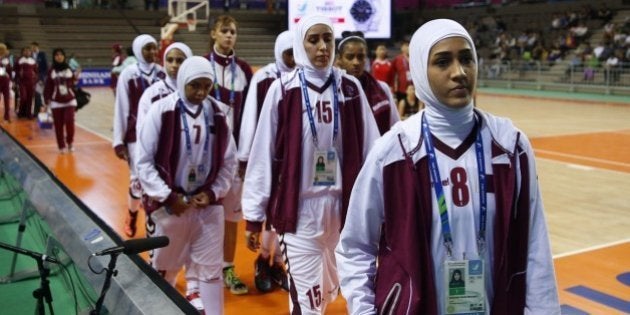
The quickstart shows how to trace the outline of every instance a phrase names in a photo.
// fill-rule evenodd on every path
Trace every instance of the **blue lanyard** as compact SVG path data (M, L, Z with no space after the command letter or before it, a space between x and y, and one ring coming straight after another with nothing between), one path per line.
M147 80L149 84L150 85L151 85L154 79L154 74L155 66L153 66L149 72L150 73L146 73L141 70L139 63L137 63L137 65L138 69L141 74L139 80L142 86L142 91L146 90L147 86L145 82L144 77L143 75L150 76L151 80L149 81Z
M304 75L303 70L301 69L298 71L302 90L302 94L304 95L305 103L310 125L310 127L315 147L318 147L318 142L317 131L315 126L314 119L310 102L308 94L307 85ZM334 115L333 119L334 123L333 136L333 143L335 142L337 137L339 126L339 107L338 94L335 77L332 72L330 77L332 81L333 92L334 98Z
M236 57L233 55L231 62L230 68L231 74L231 84L229 97L229 101L228 105L233 106L235 102L235 87L236 66L235 61ZM210 55L210 60L212 65L214 76L214 83L215 99L222 101L221 96L220 98L220 93L217 74L214 58L214 54L213 51Z
M178 99L178 105L179 105L185 133L186 147L186 152L190 163L192 164L194 163L192 155L192 144L188 125L186 115L186 110L182 100ZM204 116L206 133L206 137L204 142L203 153L204 157L208 156L210 132L209 123L209 119L208 114L203 106L203 103L201 104ZM203 164L200 166L203 171Z
M421 131L426 147L432 181L438 205L444 241L448 256L452 258L452 249L453 243L445 197L438 166L429 126L424 113L422 117ZM479 219L479 231L477 240L479 255L481 256L485 249L486 216L487 214L487 198L486 194L487 188L485 170L485 162L483 148L483 143L481 137L481 128L478 128L475 143L476 156L479 181L479 198L480 202Z

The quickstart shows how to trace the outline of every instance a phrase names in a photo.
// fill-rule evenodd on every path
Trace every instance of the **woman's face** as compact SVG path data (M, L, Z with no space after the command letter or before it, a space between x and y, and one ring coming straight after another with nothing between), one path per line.
M344 69L350 74L356 77L360 77L363 73L365 68L366 58L366 48L364 44L357 42L349 42L343 45L343 50L340 54L338 61L338 66L343 69Z
M176 48L170 50L166 56L164 65L168 75L172 78L176 79L179 68L186 58L186 55L180 50Z
M155 43L151 43L144 45L142 48L142 55L144 59L147 63L153 63L156 61L157 51L158 53L157 46Z
M415 89L414 85L410 84L409 84L406 89L406 95L412 97L415 95Z
M288 50L284 50L282 54L282 60L285 65L290 68L294 68L296 64L295 63L293 52L293 49L286 49Z
M477 68L471 47L467 40L461 37L449 37L438 42L430 49L427 71L429 83L434 94L441 103L449 107L456 108L464 107L471 102L476 82Z
M461 279L461 274L458 272L454 272L453 276L454 280L458 281L459 280Z
M185 92L186 98L189 102L193 104L200 105L205 99L208 95L212 87L212 82L210 78L200 77L202 78L197 78L187 83L185 87Z
M211 38L214 40L215 46L220 52L226 54L230 53L233 49L235 45L237 37L237 31L235 23L228 23L215 27L211 32Z
M334 41L334 36L331 28L324 24L317 24L308 29L308 30L303 41L307 56L311 64L318 69L323 69L329 66L330 64L332 54L335 48Z
M65 61L65 57L63 53L61 51L57 51L54 55L53 57L56 63L63 63Z

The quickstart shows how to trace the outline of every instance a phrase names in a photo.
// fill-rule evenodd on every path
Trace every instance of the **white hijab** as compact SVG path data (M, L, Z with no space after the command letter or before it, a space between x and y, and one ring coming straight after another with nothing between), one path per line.
M290 72L293 68L288 67L284 62L282 56L283 52L293 47L293 33L287 30L283 32L278 35L275 42L274 51L275 61L276 65L281 72Z
M324 69L318 69L310 62L303 43L308 30L313 26L319 24L323 24L329 27L334 34L334 30L331 21L328 17L318 15L304 16L298 23L295 30L293 41L294 58L296 63L296 66L303 69L306 77L310 81L316 84L323 84L328 78L331 72L332 65L335 57L335 52L334 41L332 41L333 48L331 53L329 65Z
M186 84L193 80L203 77L210 79L212 79L212 65L206 58L198 56L191 56L184 61L180 67L177 78L177 88L180 98L189 106L193 106L186 97L185 88Z
M168 54L171 50L176 49L180 50L184 54L186 58L193 56L192 49L191 51L190 47L183 43L179 42L174 42L165 49L163 59L163 64L166 65L166 59ZM165 79L169 85L176 86L177 86L176 78L174 78L170 77L167 72L167 75Z
M137 36L134 40L132 44L132 49L135 56L141 66L147 66L151 65L144 59L142 52L142 48L148 44L153 43L157 46L157 41L150 35L146 34L142 34L142 35Z
M410 70L416 95L425 105L425 114L429 122L431 132L451 147L457 147L466 137L474 125L473 108L473 101L461 108L451 108L441 103L433 93L428 78L428 66L430 49L438 42L449 37L461 37L468 41L471 47L475 64L478 64L476 51L473 40L463 26L453 20L445 19L436 19L423 24L414 34L409 45L409 56Z

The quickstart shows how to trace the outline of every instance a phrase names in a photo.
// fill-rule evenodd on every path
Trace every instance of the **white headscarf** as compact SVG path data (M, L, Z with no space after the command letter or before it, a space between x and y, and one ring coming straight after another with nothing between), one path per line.
M190 47L183 43L179 42L174 42L165 49L163 59L163 64L166 65L166 59L168 54L171 50L176 49L180 50L184 54L186 58L193 56L192 49L191 51ZM177 86L177 83L175 79L171 77L170 77L167 72L167 75L165 79L167 82L173 86Z
M424 103L426 108L425 113L428 119L432 133L451 147L457 147L469 133L474 123L473 118L473 101L461 108L451 108L441 103L434 94L428 80L428 66L430 49L438 42L449 37L461 37L468 41L471 47L475 64L477 64L477 55L473 40L463 26L453 20L445 19L436 19L423 24L414 34L409 45L409 57L410 69L416 96Z
M329 27L334 34L334 30L330 18L318 15L313 15L302 17L296 27L294 34L293 43L294 57L297 67L303 68L306 76L309 80L317 79L325 81L328 77L335 57L335 49L333 48L331 53L329 66L324 69L318 69L313 66L309 59L305 49L303 41L304 41L307 31L313 26L319 24L323 24ZM334 46L334 41L330 44Z
M278 68L282 72L288 72L293 69L287 66L284 62L282 56L283 52L293 47L293 33L287 30L279 34L276 39L274 49L275 62Z
M186 59L180 67L177 78L177 89L180 97L183 101L189 105L191 104L186 97L185 88L186 84L193 80L203 77L210 79L213 77L212 66L206 58L198 56L193 56Z
M157 46L157 41L151 35L145 34L143 34L138 36L133 40L132 47L133 52L136 58L140 64L146 65L148 64L144 58L142 52L142 48L148 44L153 43Z

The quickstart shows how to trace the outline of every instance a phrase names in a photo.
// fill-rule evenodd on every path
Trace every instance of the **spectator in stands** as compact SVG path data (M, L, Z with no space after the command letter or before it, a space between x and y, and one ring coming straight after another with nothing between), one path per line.
M36 42L31 42L31 49L32 57L37 61L38 77L37 85L36 87L34 97L35 101L35 105L34 110L32 115L37 115L39 112L42 105L42 93L44 86L45 80L48 74L48 64L46 54L39 49L39 44Z
M122 69L119 68L123 63L125 56L122 51L122 45L116 43L112 45L112 70L110 76L110 86L115 95L116 91L116 87L118 78ZM131 51L131 57L133 54Z
M596 69L600 66L599 60L595 55L595 54L591 52L584 55L584 61L585 65L583 75L583 80L586 81L593 81L595 77L595 73Z
M603 2L600 8L597 12L597 16L598 18L606 23L611 19L612 19L613 14L609 8L607 6L605 2Z
M32 56L32 52L30 47L24 47L21 52L21 56L16 63L15 77L16 83L19 88L19 105L17 114L18 118L22 118L33 119L33 100L35 92L35 87L38 81L38 70L37 61Z
M77 103L73 90L75 83L75 76L70 66L66 61L65 51L60 48L55 48L52 53L53 59L52 66L45 81L44 95L45 105L52 109L53 121L58 148L61 154L74 151L73 143L75 126L74 118L75 110ZM64 136L64 129L65 131L65 139Z
M3 101L4 111L4 122L9 123L10 121L10 93L12 77L13 72L12 67L9 56L9 51L4 43L0 43L0 97Z
M392 62L387 58L388 52L386 45L383 43L377 45L376 52L376 59L372 62L371 71L372 75L378 80L387 83L387 84L392 92L394 91L394 80L395 74L394 74Z
M620 74L622 67L624 55L623 51L617 48L613 53L606 61L604 65L605 71L604 70L605 79L607 83L615 83L619 80Z
M401 44L400 51L399 55L395 57L392 63L395 79L394 84L394 88L397 100L403 99L406 95L406 90L408 85L411 84L411 80L409 64L409 40L403 40Z
M213 42L211 52L206 55L212 66L214 86L211 95L228 107L224 108L227 115L228 123L236 140L239 139L244 102L253 74L251 67L246 61L236 56L234 48L238 36L236 19L227 15L220 15L214 22L210 34ZM237 224L242 218L240 199L242 187L242 179L236 175L230 191L223 201L225 213L224 262L224 280L231 293L238 295L247 293L248 289L235 272L234 260L236 252Z

